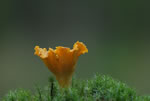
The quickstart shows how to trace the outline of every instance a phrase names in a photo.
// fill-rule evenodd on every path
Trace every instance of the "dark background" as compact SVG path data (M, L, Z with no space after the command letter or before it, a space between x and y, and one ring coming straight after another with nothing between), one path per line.
M133 0L119 1L108 1L104 0L90 1L74 1L40 0L6 0L1 3L1 15L0 20L1 24L0 37L0 96L2 96L12 89L20 88L31 89L36 83L42 86L46 85L48 81L48 78L51 73L45 66L38 56L34 56L34 49L35 45L39 45L41 47L50 48L48 47L54 48L59 45L63 46L70 47L78 40L85 43L90 52L80 57L78 62L76 66L76 70L75 74L78 78L85 79L90 78L97 72L104 74L111 75L112 77L127 83L130 86L136 89L139 94L146 95L150 94L150 36L149 38L150 30L150 8L149 3L144 0L140 1Z

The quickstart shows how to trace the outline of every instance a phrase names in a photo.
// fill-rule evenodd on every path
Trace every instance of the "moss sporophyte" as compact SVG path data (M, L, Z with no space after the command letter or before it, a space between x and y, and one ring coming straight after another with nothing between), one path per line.
M81 42L77 41L73 46L73 49L72 49L65 47L60 46L56 47L56 49L54 50L51 48L50 47L48 51L46 48L40 48L39 46L35 46L35 52L34 54L40 57L48 68L55 76L61 88L69 87L69 84L70 86L72 80L72 76L74 72L75 68L75 65L77 61L79 56L83 54L88 52L88 50L85 45Z

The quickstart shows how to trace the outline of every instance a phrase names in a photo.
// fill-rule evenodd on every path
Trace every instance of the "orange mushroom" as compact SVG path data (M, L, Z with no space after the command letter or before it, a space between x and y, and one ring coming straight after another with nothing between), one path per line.
M73 49L72 49L65 47L59 46L55 48L57 49L53 50L52 48L49 48L48 52L47 50L48 49L44 48L43 49L38 46L35 46L35 52L34 54L40 57L46 65L51 72L55 75L56 79L57 79L60 86L60 87L64 88L65 87L69 87L70 83L71 85L72 77L73 73L75 69L75 65L77 61L79 56L83 54L88 52L88 50L85 45L81 42L78 41L73 45Z

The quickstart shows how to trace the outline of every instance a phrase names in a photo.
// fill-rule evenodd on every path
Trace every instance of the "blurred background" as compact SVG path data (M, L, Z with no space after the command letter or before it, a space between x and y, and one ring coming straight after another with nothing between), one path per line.
M43 63L37 56L34 56L34 48L36 44L43 48L55 48L55 46L62 46L71 47L78 40L85 43L90 53L80 56L79 60L76 66L76 70L75 74L77 78L86 79L91 78L97 72L101 74L109 75L116 79L120 80L126 83L131 87L135 88L139 94L144 95L150 95L150 49L150 8L149 4L146 0L140 1L131 0L119 1L107 1L103 0L91 1L70 1L44 0L6 0L1 3L0 36L0 98L4 95L10 90L18 88L33 89L34 84L38 84L41 86L47 85L48 81L48 77L52 74Z

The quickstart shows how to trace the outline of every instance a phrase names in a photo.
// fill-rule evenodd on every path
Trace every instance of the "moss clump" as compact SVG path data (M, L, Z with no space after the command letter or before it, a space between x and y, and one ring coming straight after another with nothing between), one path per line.
M139 96L134 89L133 89L129 87L125 84L119 81L115 80L108 76L96 74L92 79L84 81L85 80L79 80L73 79L72 83L72 87L71 87L67 89L61 89L55 80L52 78L49 79L50 84L44 88L36 87L36 91L33 95L30 91L28 91L21 89L16 90L12 92L11 90L5 97L4 97L2 101L150 101L150 96Z

